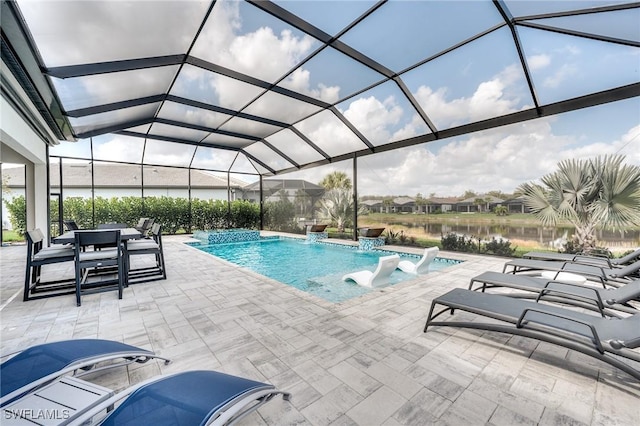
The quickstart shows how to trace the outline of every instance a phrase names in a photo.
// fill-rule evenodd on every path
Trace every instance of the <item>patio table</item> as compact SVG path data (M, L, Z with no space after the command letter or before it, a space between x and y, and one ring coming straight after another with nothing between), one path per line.
M68 231L63 234L57 237L53 238L52 242L55 244L75 244L75 231ZM140 239L142 236L141 232L133 228L124 228L120 229L121 235L121 240L126 241L132 239ZM105 228L100 230L109 230Z

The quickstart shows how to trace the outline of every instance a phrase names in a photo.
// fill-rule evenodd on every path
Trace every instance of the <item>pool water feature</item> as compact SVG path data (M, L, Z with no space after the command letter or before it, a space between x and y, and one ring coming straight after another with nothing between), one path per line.
M379 250L363 251L355 247L327 243L311 243L302 239L275 237L267 237L257 241L223 244L204 244L200 242L191 242L186 244L223 259L332 302L342 302L378 290L362 287L351 281L344 282L341 279L344 274L367 269L373 271L377 266L379 257L393 253ZM430 271L442 269L460 262L452 259L436 258L430 267ZM390 285L416 277L397 270L390 277ZM407 259L416 262L421 256L401 254L401 259Z
M254 241L260 240L260 232L256 230L243 229L226 229L202 231L195 231L193 234L193 238L209 244L233 243L237 242Z

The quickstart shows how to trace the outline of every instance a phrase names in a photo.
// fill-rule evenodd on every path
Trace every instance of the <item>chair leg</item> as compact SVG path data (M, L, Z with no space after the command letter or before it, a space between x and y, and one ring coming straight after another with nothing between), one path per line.
M32 267L33 272L31 276L31 283L32 285L36 285L40 282L42 265L40 265Z
M162 270L162 275L163 279L166 279L166 271L164 258L163 251L160 251L159 257L161 270Z
M124 267L123 274L123 287L128 287L129 285L129 270L131 266L131 261L130 256L128 252L124 253L123 254L123 264L124 262L123 269Z
M122 299L123 297L124 277L126 274L126 264L125 266L126 261L124 256L122 253L118 261L118 299Z
M32 274L31 272L32 268L31 264L28 260L27 262L25 274L25 281L24 286L23 301L25 302L29 300L31 279Z
M81 277L82 272L79 264L76 261L75 271L75 275L76 295L76 300L77 306L81 306L81 287L82 275Z

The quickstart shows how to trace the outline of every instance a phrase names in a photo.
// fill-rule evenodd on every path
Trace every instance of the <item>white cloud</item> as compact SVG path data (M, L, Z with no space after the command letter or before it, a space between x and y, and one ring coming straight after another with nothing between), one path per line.
M402 149L361 158L358 163L358 186L360 195L405 195L414 196L418 193L425 195L433 193L440 196L451 196L460 195L469 189L479 192L498 190L511 193L522 183L535 180L555 170L559 161L571 158L588 158L598 155L619 153L626 154L626 161L631 164L640 164L640 125L636 126L616 140L599 142L581 146L577 144L573 136L554 136L552 126L554 119L542 119L478 133L452 141L438 149L439 142Z
M192 40L209 2L199 1L169 2L165 1L121 1L116 6L110 1L74 1L20 0L19 7L33 33L45 63L49 67L129 59L140 57L170 55L184 52ZM176 21L182 24L176 26Z
M448 90L445 86L434 90L426 86L420 86L414 96L426 113L438 128L448 128L505 114L516 111L520 98L508 95L508 87L518 81L522 77L515 71L516 67L507 67L502 73L488 81L481 83L471 97L467 98L461 97L456 99L448 100Z
M545 68L550 65L551 59L549 55L543 54L535 55L527 58L527 62L531 71L536 71Z
M392 138L388 128L398 122L402 116L403 112L392 97L382 101L372 96L360 98L351 103L348 109L343 113L345 117L371 141L374 145L387 142Z
M312 88L310 78L310 71L303 68L298 68L279 84L280 85L291 90L304 94L308 96L322 100L328 103L335 103L339 98L340 86L329 86L319 83L317 88Z
M570 79L578 74L578 68L574 65L567 63L558 68L554 74L544 79L543 84L544 87L552 88L556 88L561 87L562 83Z

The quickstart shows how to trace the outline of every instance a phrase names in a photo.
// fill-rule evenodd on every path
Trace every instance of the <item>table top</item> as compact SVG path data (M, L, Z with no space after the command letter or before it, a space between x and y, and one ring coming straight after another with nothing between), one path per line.
M121 240L138 239L142 237L142 233L134 228L123 228L118 230L122 231L121 232ZM69 231L57 237L53 238L52 242L56 244L66 244L68 243L73 244L75 241L74 231ZM105 231L110 229L96 229L99 231Z

